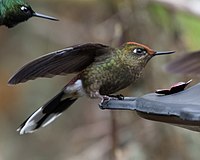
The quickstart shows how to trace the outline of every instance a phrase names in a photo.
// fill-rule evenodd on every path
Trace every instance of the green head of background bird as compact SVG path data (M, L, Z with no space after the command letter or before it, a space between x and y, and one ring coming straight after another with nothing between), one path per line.
M38 13L34 12L30 5L23 0L0 0L0 25L4 25L8 27L9 28L13 27L19 23L23 22L27 20L32 17L38 17L51 20L57 21L59 19Z
M164 52L157 52L144 45L133 42L128 42L118 48L114 48L100 44L93 44L91 43L69 47L62 50L56 51L38 58L29 63L24 66L9 80L9 84L16 84L35 79L39 77L51 77L56 75L60 75L74 73L78 73L57 95L31 115L19 128L18 130L21 134L33 132L40 127L44 127L56 118L80 97L85 96L92 98L100 98L102 101L110 99L109 95L127 87L140 77L142 71L149 60L153 57L157 55L169 54L174 53L174 51Z

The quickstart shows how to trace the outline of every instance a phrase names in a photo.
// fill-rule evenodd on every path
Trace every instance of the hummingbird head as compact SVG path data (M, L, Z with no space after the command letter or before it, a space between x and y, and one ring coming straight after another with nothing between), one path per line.
M132 64L137 65L145 66L150 59L155 56L160 55L171 54L175 52L176 51L163 51L159 52L152 49L145 45L134 42L128 42L124 44L122 48L122 52L126 54L126 56L128 56L129 61L132 61Z
M3 14L3 24L5 25L9 28L13 27L19 23L27 20L32 17L37 17L52 20L56 21L59 19L45 15L38 13L37 13L34 11L33 10L29 4L21 0L17 0L13 1L14 0L8 0L8 2L6 2L2 5L4 5Z

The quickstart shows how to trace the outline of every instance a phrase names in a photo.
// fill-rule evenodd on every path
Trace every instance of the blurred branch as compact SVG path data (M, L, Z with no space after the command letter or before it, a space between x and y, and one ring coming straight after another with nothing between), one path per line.
M82 126L82 125L72 130L71 134L70 132L70 137L72 137L71 140L76 142L80 142L82 140L97 139L105 135L108 135L109 134L110 124L108 119L104 119L97 122L93 122L92 124ZM84 132L86 131L91 131L89 132Z
M106 136L102 138L95 143L86 148L83 152L77 155L67 159L70 160L78 160L82 159L93 160L99 160L103 159L104 155L111 149L111 145L109 144L110 142L110 137L108 136Z
M118 146L118 137L117 128L116 113L113 111L109 112L111 113L111 133L110 133L112 140L112 145L111 154L111 158L112 160L116 160L117 159L116 154L116 153Z

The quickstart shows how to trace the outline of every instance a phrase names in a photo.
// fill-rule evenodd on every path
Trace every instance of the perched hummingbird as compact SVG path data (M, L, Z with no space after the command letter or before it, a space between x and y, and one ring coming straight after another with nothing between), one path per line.
M74 73L78 73L57 95L32 114L18 129L21 134L33 132L40 127L44 127L50 123L56 118L79 98L85 95L91 98L100 98L102 101L111 99L110 95L132 84L135 80L139 78L142 71L149 60L154 56L174 53L174 51L160 52L155 51L145 45L134 42L127 42L119 48L113 48L106 45L91 43L73 46L57 51L47 54L32 61L24 66L9 80L8 84L16 84L21 83L41 77L52 77L56 75L60 75Z
M31 6L23 0L0 0L0 25L4 25L8 27L9 28L13 27L19 23L27 20L32 17L38 17L51 20L58 21L58 19L38 13L32 10Z
M168 71L175 73L184 74L184 75L186 74L190 75L191 74L197 75L198 74L199 76L200 72L200 51L196 51L189 53L182 56L169 63L166 68L167 68Z

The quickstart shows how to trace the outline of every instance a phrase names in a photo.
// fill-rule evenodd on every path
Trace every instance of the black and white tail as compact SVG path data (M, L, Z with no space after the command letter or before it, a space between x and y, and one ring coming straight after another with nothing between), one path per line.
M44 127L53 121L59 116L77 100L77 98L71 97L67 97L64 91L62 91L58 94L43 106L41 107L33 113L30 117L26 119L24 123L22 123L20 127L17 130L20 134L31 133L35 131L39 128L42 127Z

